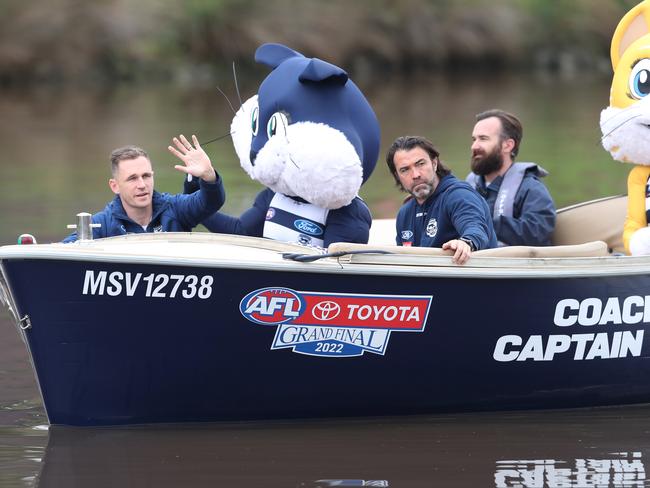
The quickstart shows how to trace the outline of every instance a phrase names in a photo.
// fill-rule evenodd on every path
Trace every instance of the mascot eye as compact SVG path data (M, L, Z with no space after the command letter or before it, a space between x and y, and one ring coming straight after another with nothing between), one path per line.
M257 107L254 107L251 113L251 128L253 135L253 136L257 136L259 128L259 107L255 106Z
M267 134L269 139L274 136L278 134L282 135L286 135L289 122L286 114L281 112L275 112L271 117L267 125Z
M643 59L634 66L630 75L629 79L631 95L636 99L640 99L650 94L650 59Z

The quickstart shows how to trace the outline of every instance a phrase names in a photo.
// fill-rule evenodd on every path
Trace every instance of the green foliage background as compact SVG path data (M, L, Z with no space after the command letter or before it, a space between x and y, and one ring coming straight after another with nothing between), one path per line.
M234 60L245 69L252 64L252 53L261 42L283 42L298 50L349 68L357 78L394 71L403 72L437 69L529 69L570 70L586 68L607 69L610 38L617 21L637 0L203 0L44 0L40 1L0 0L0 81L6 85L39 82L163 79L197 80L213 78Z

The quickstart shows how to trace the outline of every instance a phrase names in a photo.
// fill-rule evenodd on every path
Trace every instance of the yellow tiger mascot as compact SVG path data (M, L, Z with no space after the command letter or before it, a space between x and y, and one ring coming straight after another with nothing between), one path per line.
M632 9L621 19L612 38L611 51L611 60L614 72L610 95L610 105L601 112L600 126L603 135L602 144L611 154L614 159L635 165L628 176L628 209L624 227L623 240L627 253L634 255L650 255L650 161L650 85L650 0L645 0Z

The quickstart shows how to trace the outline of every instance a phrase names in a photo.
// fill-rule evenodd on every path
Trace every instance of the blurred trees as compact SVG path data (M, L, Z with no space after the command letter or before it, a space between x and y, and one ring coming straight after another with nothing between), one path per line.
M539 69L569 72L585 69L609 69L609 44L615 27L622 16L638 0L239 0L0 0L0 81L6 85L30 82L135 80L157 78L210 79L220 69L234 61L243 69L252 64L255 47L264 42L281 42L310 56L316 56L346 67L358 76L381 77L386 71L405 72L438 69L472 70L515 69Z

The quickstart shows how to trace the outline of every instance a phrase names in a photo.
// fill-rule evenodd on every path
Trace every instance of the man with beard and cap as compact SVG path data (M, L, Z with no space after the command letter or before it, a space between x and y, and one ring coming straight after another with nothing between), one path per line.
M498 246L487 204L468 184L455 178L439 159L439 154L430 141L422 137L414 136L404 136L396 139L387 152L386 162L399 188L411 195L399 211L396 220L396 244L402 246L437 247L455 251L452 260L458 264L464 264L474 251Z
M529 162L513 162L517 155L523 134L522 125L516 116L501 110L493 109L475 115L477 122L473 128L471 149L472 153L471 166L472 172L468 175L467 180L487 202L492 214L493 223L500 246L515 245L546 246L550 245L556 219L556 213L553 200L549 192L540 179L549 173L540 166Z

